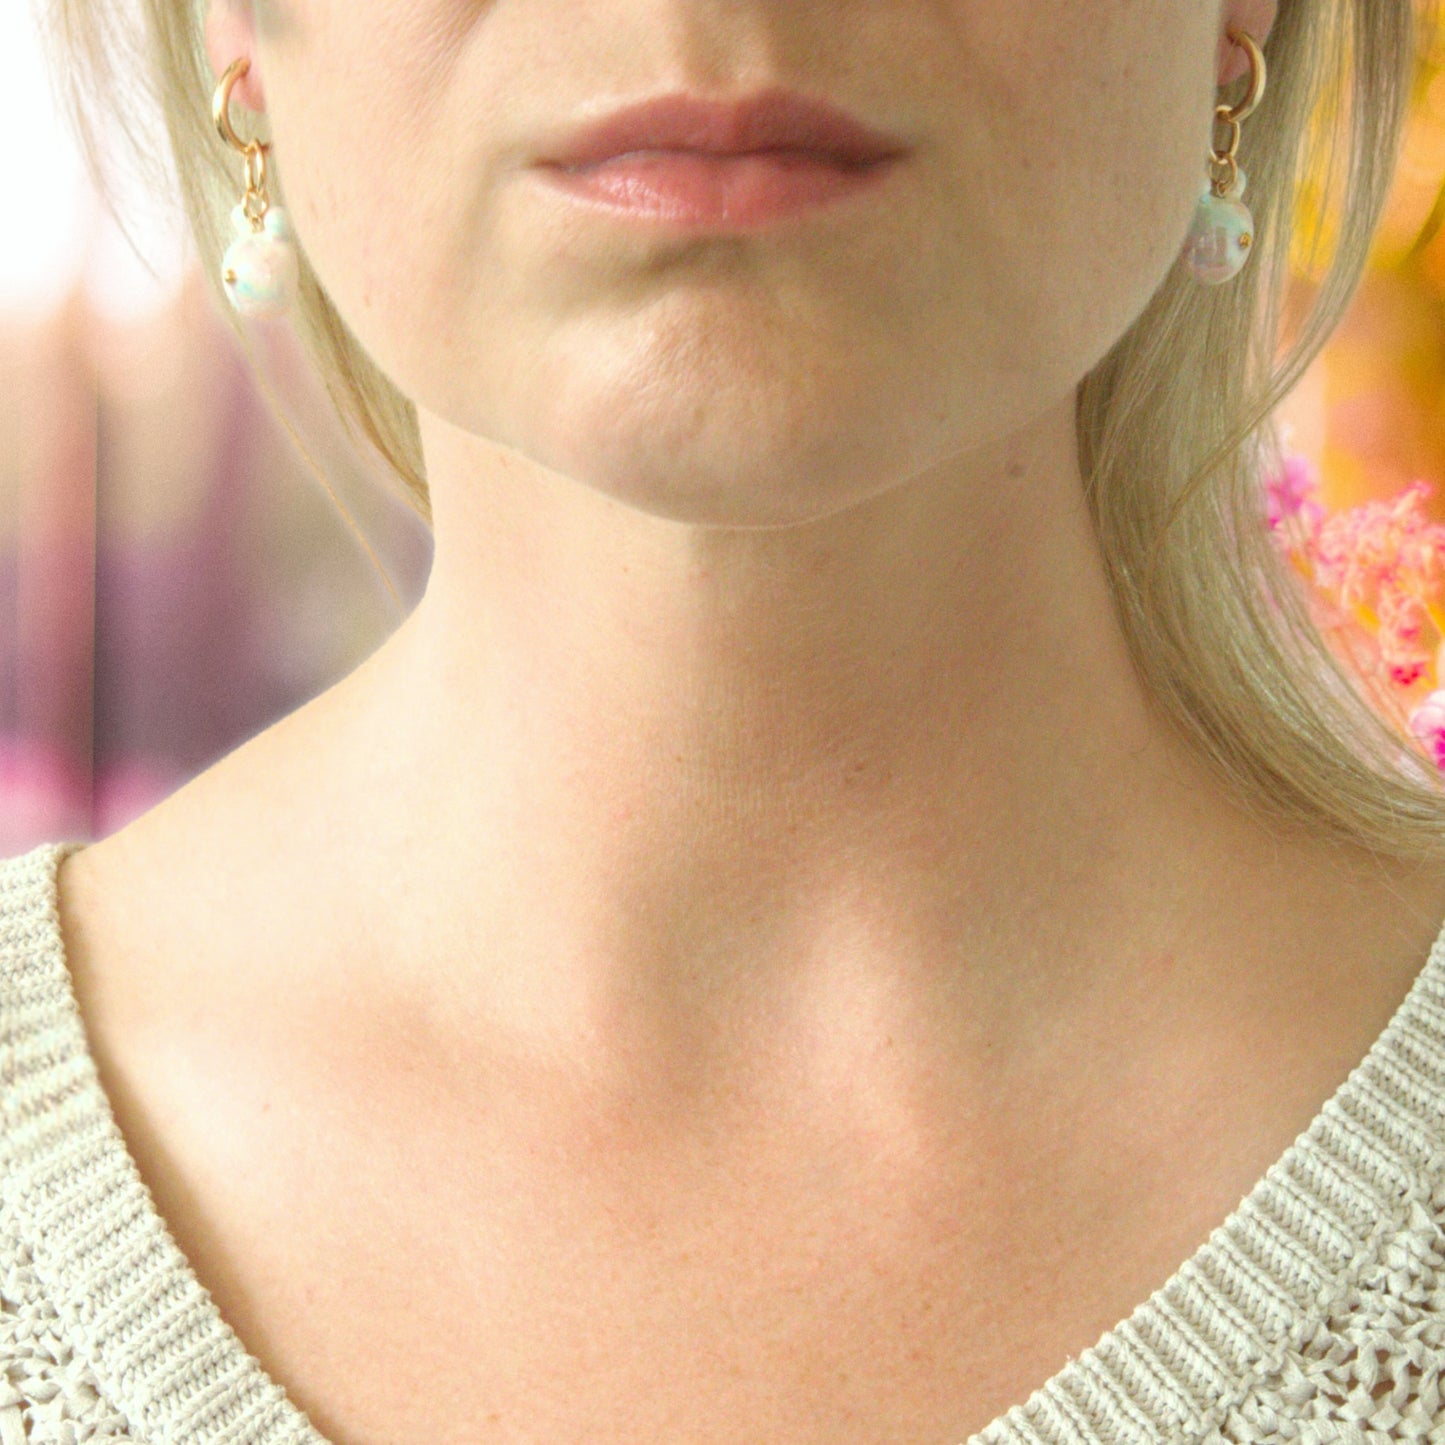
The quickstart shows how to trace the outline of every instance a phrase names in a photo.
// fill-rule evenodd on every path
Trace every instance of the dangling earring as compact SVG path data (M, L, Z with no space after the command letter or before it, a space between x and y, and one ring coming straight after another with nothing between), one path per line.
M243 315L255 318L275 318L285 313L295 297L299 274L299 258L288 214L281 206L270 204L266 189L266 146L254 141L247 143L240 140L229 122L229 99L234 84L249 71L249 58L242 57L230 66L220 80L213 97L212 115L222 139L246 158L246 187L243 199L230 213L234 237L221 262L224 288L233 307Z
M1227 150L1214 150L1211 136L1210 177L1200 197L1184 252L1187 264L1200 283L1214 285L1233 279L1243 268L1255 240L1253 215L1242 200L1247 179L1235 160L1240 138L1240 122L1251 114L1263 96L1266 82L1266 64L1259 46L1246 32L1231 30L1228 37L1247 51L1251 65L1251 83L1245 99L1233 109L1223 105L1216 106L1215 124L1224 123L1232 129Z

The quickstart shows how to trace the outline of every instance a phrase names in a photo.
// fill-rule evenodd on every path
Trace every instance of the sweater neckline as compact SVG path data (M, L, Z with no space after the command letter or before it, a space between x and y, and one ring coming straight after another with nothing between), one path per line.
M1167 1282L1096 1342L962 1445L1111 1445L1204 1439L1248 1392L1313 1337L1334 1304L1417 1208L1430 1208L1431 1184L1445 1175L1445 928L1444 922L1426 961L1384 1030L1308 1126ZM330 1445L226 1323L156 1208L100 1083L71 981L59 922L57 876L61 862L85 841L47 842L0 865L0 1204L62 1320L70 1342L129 1426L143 1438L199 1445Z

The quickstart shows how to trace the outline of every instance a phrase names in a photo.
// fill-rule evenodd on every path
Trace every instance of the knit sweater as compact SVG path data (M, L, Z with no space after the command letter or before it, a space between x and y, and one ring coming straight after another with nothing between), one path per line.
M1445 938L1444 927L1409 992L1361 1062L1235 1210L1147 1301L1035 1391L972 1437L970 1445L1119 1445L1166 1441L1203 1445L1445 1443ZM92 1441L142 1441L154 1445L327 1445L323 1438L235 1335L185 1259L139 1172L100 1084L65 959L57 912L56 870L74 842L44 843L0 867L0 1445L72 1445Z

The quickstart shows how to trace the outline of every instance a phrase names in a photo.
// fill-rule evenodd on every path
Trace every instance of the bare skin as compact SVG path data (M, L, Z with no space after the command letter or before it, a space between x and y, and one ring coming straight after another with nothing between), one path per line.
M235 827L256 787L307 786L306 710L190 786L204 813L185 816L181 799L71 858L62 871L62 917L80 1005L122 1131L183 1251L248 1349L337 1445L590 1438L604 1440L959 1442L1027 1396L1155 1291L1230 1213L1358 1062L1405 995L1445 914L1445 881L1256 841L1198 869L1181 893L1216 901L1212 937L1174 953L1138 947L1145 927L1058 944L1059 997L982 1015L940 1004L922 980L950 962L935 949L905 958L865 945L818 976L819 993L760 1003L755 1014L596 1040L579 1033L577 1049L454 1013L454 994L394 977L344 924L353 895L326 879L333 865L364 867L361 847L328 855ZM439 977L477 962L433 951L424 959ZM303 839L318 822L307 806L283 814ZM1133 967L1111 970L1089 950L1111 946ZM1273 868L1289 869L1273 898L1263 883Z
M122 1128L184 1250L247 1346L338 1445L571 1439L956 1443L1026 1396L1162 1285L1316 1115L1400 1005L1445 917L1445 870L1404 868L1267 824L1244 812L1149 703L1124 651L1084 507L1072 432L1074 386L1145 303L1181 243L1201 176L1213 88L1240 72L1226 27L1267 35L1273 0L1092 4L1062 18L1055 0L678 8L445 0L216 4L208 36L214 69L254 56L241 99L268 111L297 233L354 328L419 408L438 543L426 598L359 671L61 870L61 915L82 1009ZM594 94L746 90L763 74L819 89L908 134L914 149L891 206L790 235L674 251L551 210L512 161L532 132ZM1116 137L1108 178L1134 226L1078 209L1100 133Z

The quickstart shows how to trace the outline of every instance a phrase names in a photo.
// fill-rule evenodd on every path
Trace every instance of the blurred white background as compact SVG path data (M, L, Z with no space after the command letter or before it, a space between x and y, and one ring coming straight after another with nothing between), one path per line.
M7 224L0 226L0 313L21 322L38 320L57 308L74 285L83 283L89 303L105 318L122 322L158 312L174 302L193 254L188 235L176 218L163 217L152 200L133 185L124 192L125 214L151 270L140 259L99 204L73 140L65 126L40 49L36 0L10 0L0 8L0 55L5 57L5 83L0 88L0 133L11 139L6 155Z

